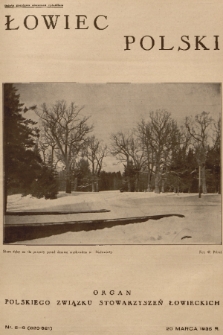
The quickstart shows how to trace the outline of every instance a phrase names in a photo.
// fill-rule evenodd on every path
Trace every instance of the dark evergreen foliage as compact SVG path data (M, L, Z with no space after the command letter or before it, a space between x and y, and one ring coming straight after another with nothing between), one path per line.
M58 188L58 186L57 173L46 166L42 165L40 169L38 170L36 174L36 178L34 179L33 180L29 188L29 193L33 196L39 198L45 197L45 199L53 199L57 198Z
M207 188L208 192L212 193L213 192L217 193L221 193L221 180L220 153L220 146L216 146L208 149L206 160L206 168L207 174L206 178L207 184Z
M120 172L109 172L101 171L99 183L100 190L104 191L107 190L118 190L121 188L122 184L122 177Z
M56 189L52 193L52 183L55 186L54 174L49 178L52 171L44 165L36 147L36 143L39 133L38 129L35 127L36 123L32 120L26 118L22 115L29 109L23 108L23 104L20 101L20 97L15 87L11 84L5 84L4 87L4 181L5 209L6 211L7 199L7 195L15 193L30 194L40 197L40 192L36 191L33 185L34 180L38 179L42 180L42 196L55 198L57 193ZM43 185L43 174L46 182L50 182L50 185L47 183ZM34 110L35 106L29 108Z
M73 174L74 178L74 183L76 187L76 190L81 191L90 191L91 187L91 173L89 163L86 159L81 159L77 164L76 169L75 169Z

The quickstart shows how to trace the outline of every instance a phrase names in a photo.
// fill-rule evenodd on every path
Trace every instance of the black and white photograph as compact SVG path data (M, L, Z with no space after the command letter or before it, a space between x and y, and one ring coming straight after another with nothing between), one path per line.
M220 83L73 83L29 82L31 83L3 83L4 195L4 244L41 245L182 245L186 244L221 245L221 116L222 108Z

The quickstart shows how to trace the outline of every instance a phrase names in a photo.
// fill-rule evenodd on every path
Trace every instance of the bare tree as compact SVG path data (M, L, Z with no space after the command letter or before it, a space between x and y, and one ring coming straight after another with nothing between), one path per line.
M120 162L125 163L127 164L130 158L129 152L130 146L130 136L132 135L127 135L122 132L117 132L119 133L113 134L111 136L111 152Z
M147 186L147 191L151 191L152 187L151 184L152 180L152 176L154 172L154 151L151 145L150 146L151 130L151 124L143 119L142 119L137 128L137 133L141 146L142 150L143 150L146 161L146 167L148 176L147 181L148 179Z
M93 128L87 124L89 117L81 116L80 112L84 108L76 106L73 102L68 106L65 101L57 101L53 106L49 107L45 104L43 104L41 110L37 111L36 112L41 119L42 127L47 144L51 146L51 160L53 161L53 156L55 151L58 160L59 159L64 164L66 171L66 193L71 193L71 176L73 167L78 154L84 146L87 140L87 136Z
M218 121L213 123L214 127L213 136L212 141L213 139L214 148L219 148L220 151L221 135L221 117L219 117Z
M134 131L128 134L124 134L122 131L112 135L111 140L112 140L111 147L111 152L119 161L123 163L126 169L132 164L133 164L135 172L135 190L138 190L139 176L140 171L144 168L145 164L145 156L143 151L141 147L139 139L135 135ZM128 188L128 192L131 189L129 176L127 176Z
M208 148L208 145L211 140L212 126L214 121L210 115L210 113L202 112L201 114L197 114L194 118L192 117L187 117L185 120L185 125L191 137L191 142L194 148L199 168L199 197L201 192L201 187L203 193L207 193L206 181L205 168L206 157Z
M164 185L165 177L168 171L168 167L170 166L174 149L180 138L180 132L175 121L171 118L171 114L164 110L158 110L155 112L149 112L149 119L148 123L142 120L138 127L139 138L141 139L141 143L147 159L147 166L149 173L149 180L150 182L152 173L154 174L155 184L155 193L160 193L160 182L162 185L162 191L164 191ZM151 185L148 185L149 190Z
M94 136L92 136L88 139L87 144L84 153L90 163L91 167L92 181L92 192L98 192L99 190L98 183L100 176L100 174L102 167L104 157L106 157L107 153L107 147L106 145L102 145L100 141Z
M129 152L130 148L130 135L127 135L122 132L117 132L119 133L113 134L111 136L111 151L112 155L116 156L117 160L120 162L122 162L125 167L128 166L129 166L130 160L130 156ZM129 192L131 188L130 183L130 179L128 176L128 190Z
M214 154L212 161L214 168L214 172L216 176L217 181L216 190L218 190L218 193L221 193L221 172L220 174L221 168L221 117L218 117L220 118L216 121L214 122L213 139L212 137L213 143L212 153Z
M139 138L136 136L134 136L136 132L134 131L129 139L129 154L133 163L134 168L135 172L135 190L138 191L139 189L139 178L140 172L145 169L146 165L146 157L144 151L141 146L140 143L141 145Z
M39 139L38 140L38 148L44 162L46 164L52 168L53 169L55 169L59 160L61 159L57 158L57 154L58 148L56 143L50 132L50 129L46 127L42 127L42 128Z

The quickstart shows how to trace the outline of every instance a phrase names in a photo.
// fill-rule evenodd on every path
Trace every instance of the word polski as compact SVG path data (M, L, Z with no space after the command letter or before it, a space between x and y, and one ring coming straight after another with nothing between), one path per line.
M204 51L213 50L220 50L219 45L219 35L208 36L204 35L194 35L196 36L182 35L179 39L179 45L174 45L167 36L161 35L155 38L149 35L145 35L139 39L134 36L124 36L125 40L125 46L124 51L129 51L138 48L145 51L151 51L154 47L159 50L166 51L170 51L174 50L181 51L188 51L189 49L196 50L206 50Z

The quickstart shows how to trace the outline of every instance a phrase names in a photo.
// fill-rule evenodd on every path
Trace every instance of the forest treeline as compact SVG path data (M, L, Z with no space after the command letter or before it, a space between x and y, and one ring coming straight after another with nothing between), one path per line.
M167 191L172 192L216 192L220 193L220 162L221 128L221 119L214 120L210 113L204 111L193 117L185 117L184 123L179 127L177 123L166 110L149 111L147 120L142 119L128 134L121 132L112 135L111 151L124 166L124 181L123 190L134 191L154 191L158 193Z
M44 104L40 107L34 106L25 106L20 101L19 93L13 84L4 84L4 159L5 209L7 202L7 195L16 193L27 194L40 198L52 199L56 197L59 190L63 190L69 193L73 191L86 191L113 190L129 191L180 192L220 192L220 156L221 134L221 119L214 120L210 113L204 111L193 117L186 116L183 124L179 126L169 112L165 110L148 111L148 118L139 120L135 127L127 132L120 131L111 135L110 143L105 144L94 135L90 117L83 116L84 107L79 107L74 103L68 104L64 101L57 101L51 106ZM103 171L103 164L106 157L112 155L124 166L124 173ZM39 123L25 117L31 109L39 116Z

